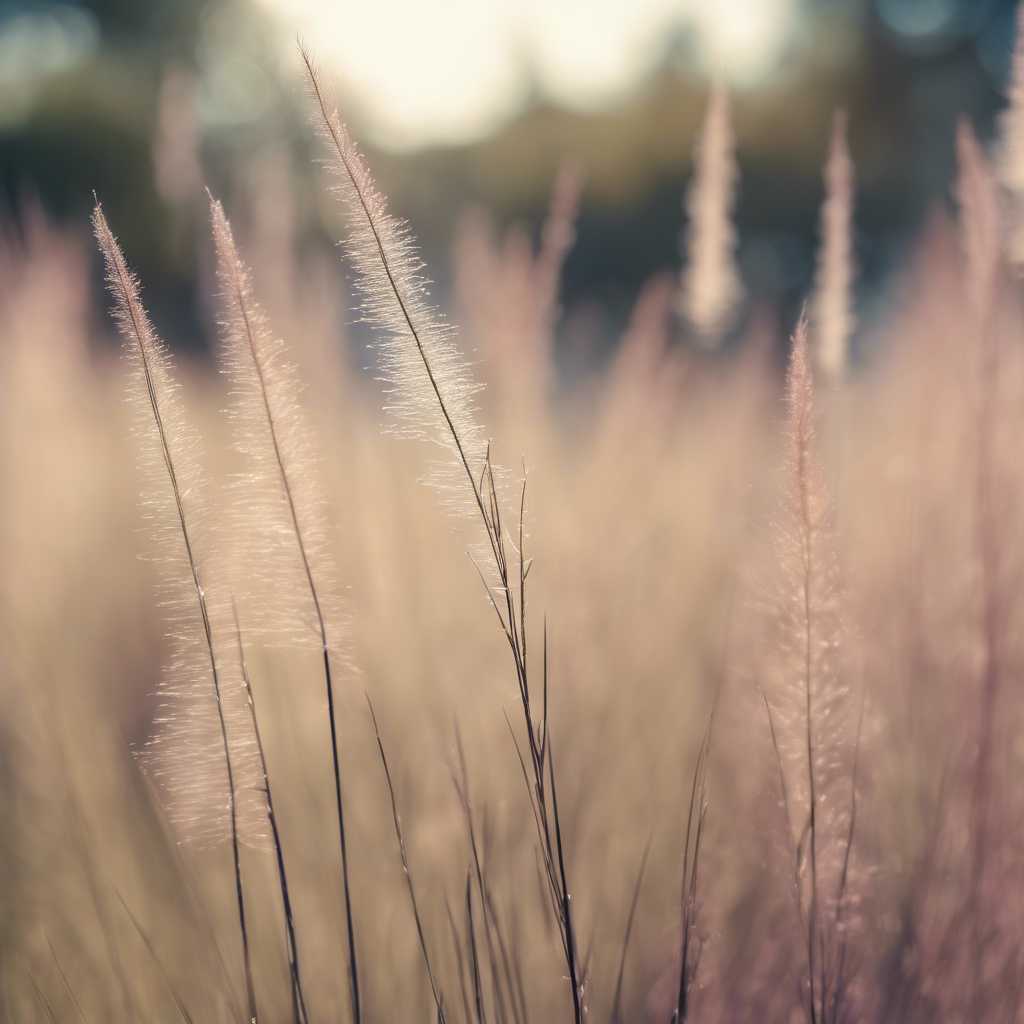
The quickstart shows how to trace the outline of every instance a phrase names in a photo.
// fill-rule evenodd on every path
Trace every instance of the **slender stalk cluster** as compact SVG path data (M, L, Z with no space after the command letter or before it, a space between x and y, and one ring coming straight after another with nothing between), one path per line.
M498 479L482 434L471 413L472 384L448 331L428 304L412 242L404 227L387 214L384 202L348 134L311 55L303 47L302 54L319 114L318 127L330 150L349 227L345 247L364 295L366 317L385 331L380 347L393 410L401 420L447 447L460 484L461 506L477 513L486 537L483 545L486 570L477 566L513 658L528 740L528 762L520 758L533 809L554 919L558 922L577 1024L583 1020L583 985L574 931L547 721L547 639L544 635L543 709L539 715L532 709L526 611L526 578L531 564L522 556L526 485L524 478L519 506L518 543L514 543L504 518ZM494 908L488 906L480 867L476 865L486 923Z
M257 632L303 645L312 641L321 652L328 705L349 956L349 971L353 1016L357 1024L361 1016L355 934L351 901L331 656L336 656L344 621L335 589L339 575L329 556L317 468L310 433L299 408L297 375L254 298L248 271L239 256L222 206L210 197L223 307L221 356L236 398L232 409L236 447L246 458L246 472L239 478L230 517L242 583L252 597L248 609ZM294 935L288 911L289 947L295 1004L301 1002ZM287 911L288 898L280 843L276 840L282 889Z
M141 304L138 286L97 204L93 219L96 235L105 258L108 282L125 342L125 350L136 374L130 391L138 409L143 463L150 477L147 495L159 551L164 596L173 625L174 654L166 667L161 687L163 701L158 732L142 760L169 791L173 817L186 836L213 843L229 836L231 840L250 1020L257 1020L238 847L244 839L261 841L266 820L259 782L263 757L246 710L238 660L233 660L226 627L227 597L216 571L209 568L217 556L211 526L203 511L204 487L195 442L177 402L166 353L152 329Z

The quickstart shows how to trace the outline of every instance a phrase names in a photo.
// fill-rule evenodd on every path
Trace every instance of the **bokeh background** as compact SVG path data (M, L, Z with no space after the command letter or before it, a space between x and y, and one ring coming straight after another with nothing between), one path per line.
M856 245L860 336L868 333L891 276L930 202L947 196L952 175L954 122L966 114L985 141L1003 104L1013 33L1012 0L637 0L633 2L546 0L362 4L335 0L97 0L77 3L5 2L0 3L0 176L8 209L34 197L57 219L83 223L95 189L144 278L156 322L172 345L206 348L212 327L197 291L196 220L204 218L203 184L240 206L261 191L287 201L298 242L337 237L337 222L314 182L305 98L294 45L297 34L314 46L393 209L412 223L442 297L448 292L451 245L466 206L482 204L502 227L517 220L538 231L557 170L566 160L579 159L586 177L576 245L561 280L564 316L557 331L567 377L617 337L641 285L655 270L679 268L682 200L710 78L723 76L733 88L741 179L738 196L739 261L750 303L767 298L791 322L812 281L824 158L833 107L850 108L850 144L858 175Z
M366 1020L435 1019L365 695L378 713L429 946L455 1021L473 1021L466 985L470 932L505 939L521 960L531 1021L572 1019L562 950L538 866L535 819L509 732L526 741L516 672L470 560L474 530L422 484L439 449L395 438L344 249L344 206L330 195L295 44L298 35L315 50L391 209L409 222L480 391L472 396L517 516L524 473L531 673L551 668L550 737L591 1020L669 1021L680 987L684 906L698 907L697 1019L791 1023L806 1011L816 870L799 851L810 826L810 619L823 655L813 688L823 696L821 876L850 878L819 938L851 950L844 1019L894 1021L1024 1020L1024 600L1024 326L1017 273L1024 264L1024 89L1003 122L1015 11L1009 0L687 0L354 3L319 0L0 2L0 569L0 1019L74 1019L73 992L89 1020L179 1020L172 985L195 1020L243 1020L242 951L231 850L194 842L205 821L175 816L175 787L134 757L167 731L161 686L176 683L175 622L158 600L162 555L147 519L160 492L144 482L126 394L131 387L88 219L96 196L141 283L143 302L171 353L184 420L203 440L180 455L208 484L189 489L212 557L200 567L241 595L241 629L284 838L312 1020L350 1020L330 734L319 649L298 633L284 650L257 634L256 613L289 611L254 571L271 523L237 538L251 480L225 412L239 390L214 359L220 305L205 186L224 203L260 303L294 363L321 463L300 468L326 494L324 574L346 592L336 711ZM722 345L709 347L686 303L731 281L727 154L693 191L695 146L714 81L729 86L739 172L735 225L743 304ZM241 852L263 1022L292 1019L274 858L259 847ZM709 734L707 827L697 902L680 901L691 844L695 764ZM833 150L832 245L820 245L824 166L836 107L846 107L856 193L846 187L841 145ZM720 245L681 283L688 194L696 193ZM486 925L482 880L464 913L474 820L497 907ZM492 1021L517 1021L512 980L484 963ZM852 367L822 359L826 331L847 341L846 279L855 279ZM817 416L792 326L810 298ZM822 572L796 571L800 529L814 535ZM463 805L452 783L464 763L473 792ZM845 257L845 212L853 202L853 260ZM187 781L195 745L180 746Z

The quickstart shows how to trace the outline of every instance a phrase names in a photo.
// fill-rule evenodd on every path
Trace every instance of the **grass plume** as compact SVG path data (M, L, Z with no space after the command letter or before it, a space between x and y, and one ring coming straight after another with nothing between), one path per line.
M162 463L166 476L162 487L151 480L150 502L157 522L168 600L176 617L176 654L163 681L165 696L174 702L173 714L165 717L153 752L148 752L145 761L173 792L185 796L178 821L194 833L210 839L227 827L231 841L250 1020L257 1020L239 856L241 820L236 794L246 783L234 781L240 770L254 771L251 730L238 727L239 686L226 689L225 663L214 634L222 625L223 593L201 573L196 540L204 528L196 523L204 489L192 438L175 403L174 387L164 351L150 325L141 304L138 287L98 204L93 217L95 232L106 261L107 277L129 358L137 371L132 393L143 410L142 436L147 467L155 469ZM262 825L250 809L245 823L258 832ZM240 736L229 742L227 722L231 718ZM218 795L225 792L226 798L217 811Z
M682 284L682 309L687 320L703 344L710 348L717 347L726 331L732 326L743 289L735 259L736 237L732 219L734 193L738 172L734 151L735 144L731 122L731 107L727 86L720 80L713 84L695 154L694 173L686 194L685 204L688 220L685 239L686 261Z
M482 489L476 479L486 468L489 446L473 414L475 386L455 345L452 330L429 303L420 260L407 227L387 213L386 204L337 111L335 101L311 52L303 46L300 51L316 106L316 125L331 155L330 165L336 177L335 191L345 211L348 229L343 248L356 274L356 282L363 295L363 319L379 331L377 349L388 394L388 411L395 417L398 432L428 439L446 448L451 458L437 462L435 482L457 510L487 516ZM452 471L469 480L452 481ZM467 507L467 493L473 496Z
M846 627L830 502L814 447L814 389L808 347L808 323L803 316L794 335L786 386L786 493L773 536L779 575L775 600L774 685L769 691L771 732L782 780L783 801L795 839L792 848L799 916L804 937L807 971L804 1005L810 1024L832 1024L851 1011L846 1004L849 922L844 917L850 896L849 873L860 731L854 720L843 655Z
M241 482L244 496L235 502L236 514L242 519L234 533L254 546L240 555L250 577L258 581L253 613L265 632L275 629L263 617L269 613L274 624L288 623L298 608L299 622L287 632L300 642L312 632L322 655L328 704L349 955L349 969L354 1019L361 1018L356 947L352 910L331 658L338 640L340 613L324 603L325 580L338 577L330 566L311 444L299 405L297 376L254 298L249 274L237 251L229 223L220 204L210 196L210 201L223 305L222 358L236 395L234 410L236 445L247 458L247 472ZM334 635L329 641L328 622Z
M532 711L525 594L530 565L523 553L526 480L522 483L516 545L502 516L503 502L489 444L485 444L469 407L472 391L464 365L447 330L427 304L412 241L405 229L386 213L384 201L357 152L307 48L300 50L318 108L320 133L329 145L339 183L336 189L348 216L349 232L345 245L366 299L366 315L386 332L381 347L391 388L392 409L409 422L416 423L449 450L456 473L465 477L458 489L468 510L477 510L486 535L484 554L491 573L477 569L512 654L529 746L529 773L523 765L566 962L576 1024L583 1020L581 975L573 925L547 718L547 634L544 630L543 711L539 720ZM486 920L486 899L479 864L477 871Z
M854 326L851 292L854 274L853 239L853 217L855 184L854 169L847 142L847 111L839 108L834 114L828 159L825 168L825 197L821 212L821 237L816 278L815 322L817 339L816 352L817 362L826 378L833 381L841 380L848 364L850 339Z

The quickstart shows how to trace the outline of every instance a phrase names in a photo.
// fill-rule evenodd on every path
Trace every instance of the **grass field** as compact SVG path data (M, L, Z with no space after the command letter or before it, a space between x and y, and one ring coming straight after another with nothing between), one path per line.
M573 243L580 170L564 168L537 244L516 228L502 239L484 216L467 220L456 254L453 309L432 306L409 230L390 216L307 51L303 51L350 290L339 287L338 255L261 237L246 209L230 221L212 196L202 282L219 329L218 368L167 350L146 319L146 295L97 204L94 225L110 288L101 300L93 239L55 226L31 203L0 228L0 1003L5 1020L439 1021L490 1024L566 1021L1014 1021L1024 1018L1024 813L1021 679L1024 668L1024 331L1019 274L1024 224L1024 63L997 141L987 153L961 124L955 201L937 204L887 292L885 315L858 329L853 315L855 176L838 113L827 167L816 287L788 342L772 310L743 301L731 215L736 175L727 93L713 88L689 192L684 271L649 280L609 358L571 386L559 381L554 345L561 267ZM367 371L345 355L344 322L364 317L376 339ZM105 342L119 329L124 359Z

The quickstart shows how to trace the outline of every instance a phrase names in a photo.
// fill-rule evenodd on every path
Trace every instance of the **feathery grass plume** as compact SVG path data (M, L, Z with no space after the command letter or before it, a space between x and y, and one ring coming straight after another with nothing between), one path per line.
M847 114L845 109L837 109L834 115L829 155L824 174L826 193L821 212L821 240L816 278L815 322L817 339L816 351L817 363L828 379L837 382L842 379L847 365L849 341L855 324L851 306L851 290L854 273L852 246L852 225L855 183L854 168L847 145Z
M309 49L299 46L317 109L318 132L328 145L337 182L334 191L343 204L349 228L344 246L363 294L363 317L383 332L377 347L388 392L388 410L396 417L398 433L430 439L442 447L449 458L434 464L430 480L444 495L456 513L481 522L485 535L474 561L512 651L532 746L538 754L542 744L529 719L525 592L525 579L529 568L522 556L523 527L522 504L519 509L519 580L514 582L507 532L500 474L491 460L490 447L473 415L474 386L448 327L427 300L426 283L420 273L422 267L407 228L386 212L385 202L339 116L335 102ZM534 759L540 787L543 792L543 759ZM517 610L514 590L520 592ZM574 1005L579 1001L574 983Z
M709 348L716 348L733 323L742 295L742 286L735 258L736 238L732 214L738 169L734 153L735 141L730 120L730 103L727 88L721 80L712 85L707 111L696 148L694 173L686 194L685 205L689 220L685 235L686 264L682 279L682 312L702 343Z
M807 974L805 1008L812 1023L841 1020L849 1010L850 931L852 899L850 863L856 800L856 764L860 733L841 661L845 631L844 612L831 521L831 505L814 448L814 395L807 340L808 329L805 315L795 331L786 388L787 491L773 534L780 586L773 602L776 621L772 642L771 685L765 687L784 800L792 827L795 884L804 939Z
M310 54L303 46L301 52L319 110L320 132L330 146L339 180L336 190L345 205L350 229L346 247L364 293L366 316L387 332L381 348L393 409L415 432L437 440L450 454L448 473L455 472L455 481L440 480L443 485L459 482L460 506L479 518L484 530L486 568L477 568L512 654L527 733L530 770L520 757L535 820L539 850L548 881L550 901L565 956L576 1024L583 1024L584 1005L578 949L573 925L547 715L547 636L543 640L543 711L532 710L525 593L530 563L523 554L526 483L524 479L518 505L518 542L512 540L513 524L503 510L497 474L470 407L473 386L446 327L428 305L411 238L405 228L386 213L383 200L348 135Z
M274 334L265 313L255 299L250 271L241 259L221 203L209 197L221 298L219 359L231 384L233 401L230 410L233 444L246 460L227 518L240 572L239 587L246 632L274 642L315 647L337 656L343 653L346 623L337 570L331 555L321 477L311 428L298 401L302 386L295 366L289 360L284 342Z
M1007 840L1005 794L999 770L1000 760L998 719L1009 710L1003 704L1010 640L1006 632L1016 576L1008 562L1017 514L1012 498L1011 481L1001 465L999 449L1002 424L1000 329L999 319L1003 263L999 196L994 175L967 120L960 121L957 136L958 175L957 194L966 269L969 325L974 338L974 545L979 596L978 621L979 656L975 687L969 698L980 710L975 741L969 745L976 752L967 811L970 841L967 857L970 872L965 904L972 964L968 970L971 1014L998 1016L1005 1008L1006 988L1001 992L988 981L1007 949L997 902L1011 897L992 885L1000 871L993 853L1005 854Z
M964 627L955 668L958 684L952 722L953 751L946 755L946 770L937 803L937 820L916 882L910 927L917 975L911 979L921 1020L1018 1020L1022 1001L1019 925L1024 888L1020 845L1022 808L1013 798L1016 781L1007 773L1020 709L1011 682L1016 673L1019 650L1017 590L1020 576L1018 422L1010 413L1018 403L1020 374L1014 346L1004 344L1007 308L1005 259L1000 236L1000 202L995 176L967 122L957 129L957 193L963 262L956 268L966 283L953 336L963 357L950 386L955 391L943 405L944 418L956 397L963 402L959 417L964 456L945 485L957 497L966 525L967 579L958 581L964 599L959 611ZM943 571L949 558L943 550Z
M1017 5L1015 40L1008 92L1009 104L1001 118L998 169L1001 182L1009 194L1006 250L1010 262L1020 273L1024 268L1024 4Z
M239 663L232 655L228 621L229 596L216 569L216 543L198 451L198 438L186 422L166 352L149 323L141 303L138 286L97 203L92 219L96 236L105 258L108 284L116 305L116 315L134 374L129 391L135 406L147 505L161 573L161 594L171 626L174 650L161 678L159 730L141 756L143 764L169 791L170 816L185 837L212 845L231 837L251 1019L256 1018L238 853L238 843L265 844L266 804L263 795L259 753L248 712Z
M427 282L421 274L423 267L407 227L387 212L385 203L337 111L333 96L308 48L299 48L317 107L317 126L331 153L331 166L338 179L333 189L345 208L349 230L343 245L363 296L362 311L365 321L382 331L377 349L388 396L387 411L394 416L396 433L429 439L445 449L449 457L435 463L429 482L439 488L456 513L486 515L480 473L490 466L487 441L474 417L474 395L478 390L454 341L452 330L428 301Z
M209 196L223 306L221 357L237 398L232 408L236 448L247 458L247 472L240 480L241 496L232 504L238 553L257 594L247 610L262 632L273 635L283 628L288 640L313 641L322 653L327 692L349 953L350 984L355 1020L360 1018L359 986L350 895L331 659L342 639L343 615L331 585L340 575L330 560L319 480L308 429L298 404L299 378L253 295L249 274L236 249L231 228L220 203ZM294 974L295 989L298 996L298 976Z

